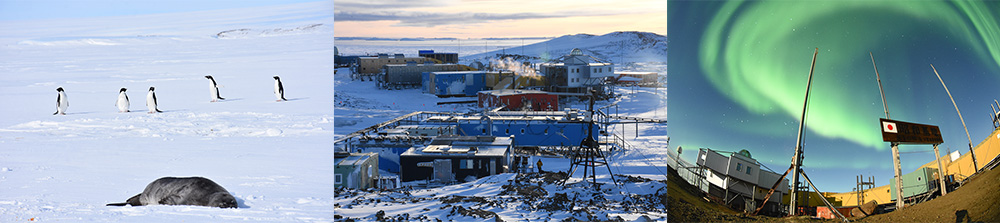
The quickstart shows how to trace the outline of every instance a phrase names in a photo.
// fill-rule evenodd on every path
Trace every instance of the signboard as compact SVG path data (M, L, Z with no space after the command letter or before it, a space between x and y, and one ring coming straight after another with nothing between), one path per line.
M938 126L929 125L905 122L887 119L880 119L883 141L888 142L895 142L905 144L937 144L944 143Z

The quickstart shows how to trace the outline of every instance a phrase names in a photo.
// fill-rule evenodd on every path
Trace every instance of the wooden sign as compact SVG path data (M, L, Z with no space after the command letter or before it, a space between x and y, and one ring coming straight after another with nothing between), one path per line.
M944 143L938 126L929 125L905 122L887 119L882 119L880 119L883 141L888 142L893 142L905 144L939 144Z

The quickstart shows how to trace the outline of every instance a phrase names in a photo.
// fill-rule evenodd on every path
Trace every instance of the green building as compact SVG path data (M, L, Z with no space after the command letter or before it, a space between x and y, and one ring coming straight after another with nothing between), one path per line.
M335 154L335 171L334 186L361 189L370 188L375 186L375 179L379 177L378 166L378 153L353 153L339 152Z
M905 198L929 192L937 188L936 176L937 172L937 168L924 167L908 174L902 175L902 183L903 197ZM890 196L891 200L895 200L896 196L896 191L895 189L896 181L894 177L890 182Z

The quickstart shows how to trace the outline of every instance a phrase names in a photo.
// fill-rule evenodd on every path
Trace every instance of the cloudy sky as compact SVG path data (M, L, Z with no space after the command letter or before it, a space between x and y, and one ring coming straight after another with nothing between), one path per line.
M305 2L323 1L321 0L214 0L210 1L198 0L145 1L109 0L90 0L86 1L74 0L0 0L0 20L29 20L71 18L103 17L110 16L137 15L163 13L200 11L278 5Z
M441 0L419 1L387 0L335 0L335 25L336 35L342 37L447 37L468 38L491 37L551 37L578 33L601 34L617 31L642 31L667 34L667 1L640 0L636 1L596 1L592 0L530 1L519 2L486 0Z

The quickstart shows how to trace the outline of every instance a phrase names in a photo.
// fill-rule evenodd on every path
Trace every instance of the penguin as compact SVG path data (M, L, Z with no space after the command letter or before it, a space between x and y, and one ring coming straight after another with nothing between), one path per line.
M127 96L126 91L127 89L123 87L123 88L120 89L120 92L116 102L116 106L117 106L120 112L130 112L129 110L130 102Z
M222 100L226 99L220 96L217 84L213 77L211 75L207 75L204 77L210 80L210 91L212 99L211 103L212 102L217 102L218 100Z
M56 89L58 93L57 100L57 110L53 115L61 114L66 116L65 112L69 105L69 103L63 88L59 87Z
M274 76L275 84L274 88L274 92L278 102L283 101L287 101L284 96L283 86L279 77L280 76Z
M151 86L147 95L146 101L146 105L149 111L148 113L153 114L151 113L158 112L163 112L157 108L157 101L154 90L154 87Z

